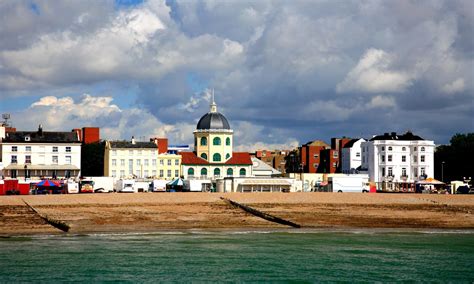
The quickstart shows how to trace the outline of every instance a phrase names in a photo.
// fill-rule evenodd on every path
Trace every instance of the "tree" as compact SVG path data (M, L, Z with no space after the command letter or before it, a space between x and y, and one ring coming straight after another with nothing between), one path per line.
M474 133L460 134L458 133L453 136L450 141L450 145L444 145L437 147L434 156L435 178L441 180L442 178L444 182L449 182L453 180L462 180L466 177L474 178Z

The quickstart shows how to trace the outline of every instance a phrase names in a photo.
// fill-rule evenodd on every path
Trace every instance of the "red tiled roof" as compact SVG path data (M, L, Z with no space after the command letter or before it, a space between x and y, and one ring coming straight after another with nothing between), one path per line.
M228 165L230 164L239 165L252 165L252 163L250 155L248 152L233 152L233 154L231 158L224 164Z
M196 156L194 152L180 152L178 153L182 156L182 160L181 163L184 164L190 164L194 165L199 164L207 164L209 163L205 160L201 158Z
M223 164L228 165L251 165L252 163L251 158L249 153L245 152L233 152L233 156L226 162ZM199 157L193 152L180 152L179 153L182 157L182 161L180 162L184 165L203 165L212 164Z

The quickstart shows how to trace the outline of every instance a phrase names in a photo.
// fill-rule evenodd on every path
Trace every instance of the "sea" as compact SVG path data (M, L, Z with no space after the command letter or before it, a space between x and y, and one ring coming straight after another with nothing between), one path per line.
M474 231L440 230L309 230L295 229L291 230L209 231L198 230L143 233L84 234L44 235L8 237L0 237L0 282L48 282L122 282L126 283L185 282L290 282L304 283L325 282L397 282L474 283Z

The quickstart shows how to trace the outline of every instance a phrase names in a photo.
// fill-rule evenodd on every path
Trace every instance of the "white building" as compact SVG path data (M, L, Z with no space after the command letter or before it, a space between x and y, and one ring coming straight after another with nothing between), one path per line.
M342 173L349 174L354 174L358 172L358 168L361 166L362 162L361 148L361 144L367 140L360 138L362 139L353 139L350 141L343 147L341 157L341 167Z
M158 155L158 146L153 142L137 142L133 137L131 141L106 141L104 157L104 175L119 178L158 178L170 180L181 176L181 155L164 153Z
M37 131L18 131L5 133L5 137L2 139L1 150L4 177L13 178L67 178L79 175L81 164L81 143L78 133L74 131L68 132L45 132L40 125Z
M433 141L426 140L409 132L402 135L398 135L394 132L374 137L368 141L361 144L362 150L362 165L361 167L368 170L369 180L375 182L412 182L429 177L433 177L434 171L434 152L435 146Z

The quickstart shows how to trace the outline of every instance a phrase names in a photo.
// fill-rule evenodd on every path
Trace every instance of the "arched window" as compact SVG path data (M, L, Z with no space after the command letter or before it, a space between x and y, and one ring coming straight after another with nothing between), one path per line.
M206 146L207 144L207 138L206 137L202 137L200 141L200 145L202 146Z
M213 140L213 145L221 145L221 139L219 137L215 137Z
M201 176L207 176L207 169L206 168L202 168L201 171Z
M220 170L221 169L218 168L214 169L214 176L220 176Z
M402 151L406 151L406 147L402 147Z
M188 171L188 176L194 176L194 169L193 168L189 168Z
M229 159L230 158L230 154L228 152L226 155L226 159Z
M214 162L218 162L221 161L221 155L219 153L215 153L213 156L213 160Z
M246 169L245 168L241 168L239 172L240 176L246 176Z
M230 146L230 139L228 136L226 139L226 145L229 146Z
M392 147L390 145L388 148L388 151L392 151Z
M232 168L228 168L227 171L227 176L233 176L233 169Z
M425 151L425 147L421 147L421 151L424 152Z
M207 154L206 153L202 153L201 156L201 158L205 159L206 161L207 159Z

